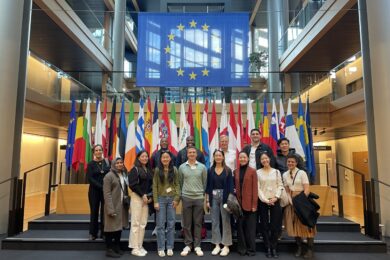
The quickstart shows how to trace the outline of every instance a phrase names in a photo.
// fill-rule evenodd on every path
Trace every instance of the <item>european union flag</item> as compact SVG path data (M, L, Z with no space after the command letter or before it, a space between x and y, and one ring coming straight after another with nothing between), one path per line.
M165 13L140 13L138 17L138 43L137 78L136 85L144 87L150 86L203 87L226 87L249 86L248 70L249 66L248 61L249 13L224 13L212 14L190 13L179 14Z

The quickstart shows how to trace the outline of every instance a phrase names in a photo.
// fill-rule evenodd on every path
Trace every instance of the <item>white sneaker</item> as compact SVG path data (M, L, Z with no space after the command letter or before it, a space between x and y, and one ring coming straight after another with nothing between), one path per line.
M164 250L159 250L158 252L158 256L161 257L165 257L165 253Z
M188 246L187 246L182 250L181 255L182 256L186 256L190 253L188 252L191 252L191 248Z
M222 250L221 251L220 256L227 256L228 255L230 251L228 246L224 246Z
M139 249L144 255L147 255L148 252L142 247Z
M212 252L212 255L218 255L220 253L221 249L219 245L216 245Z
M141 249L133 249L131 253L132 255L140 257L143 257L147 254L145 254L141 251L139 250Z
M204 254L200 247L196 247L195 250L194 250L197 256L203 256Z
M167 256L173 256L173 254L174 254L172 249L168 249L167 252Z

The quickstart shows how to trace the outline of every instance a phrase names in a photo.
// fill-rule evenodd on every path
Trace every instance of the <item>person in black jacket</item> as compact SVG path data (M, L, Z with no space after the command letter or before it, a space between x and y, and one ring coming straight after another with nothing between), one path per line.
M134 166L131 170L128 176L129 187L133 192L131 195L131 201L130 205L131 209L131 227L129 239L129 247L133 249L131 253L136 256L144 256L148 253L143 247L143 243L146 224L147 224L149 204L152 203L152 190L153 174L149 162L149 154L143 150L137 154Z
M173 163L175 164L176 162L176 157L173 153L169 151L169 145L168 140L166 137L162 137L160 141L160 146L161 148L153 153L152 155L151 162L151 166L153 170L159 166L157 165L159 165L162 152L163 152L167 151L170 155Z
M103 149L102 145L95 145L92 150L93 151L94 159L88 163L87 168L87 178L90 185L89 186L88 196L90 209L90 223L89 228L90 240L94 240L97 238L99 229L99 207L100 209L100 218L101 238L103 233L104 200L103 193L103 179L110 170L110 166L108 160L103 159Z
M275 156L272 150L269 146L265 144L260 142L260 137L261 137L259 129L255 129L257 128L251 130L251 144L244 147L243 151L248 154L249 158L249 166L257 170L263 167L260 161L260 157L262 153L267 153L270 157L270 165L272 168L276 168L276 161Z
M279 148L277 151L277 155L276 159L277 169L282 173L286 172L288 170L287 161L287 156L290 154L294 154L297 156L298 162L297 168L298 168L306 172L307 172L305 163L302 157L298 154L296 152L294 148L290 148L290 140L284 137L279 139L277 143L278 143Z
M186 147L179 151L179 152L176 159L176 167L179 168L181 164L187 162L187 148L195 146L194 139L194 137L192 136L188 136L186 139ZM205 158L203 154L200 150L196 149L197 151L197 155L196 160L201 163L204 164L205 164Z

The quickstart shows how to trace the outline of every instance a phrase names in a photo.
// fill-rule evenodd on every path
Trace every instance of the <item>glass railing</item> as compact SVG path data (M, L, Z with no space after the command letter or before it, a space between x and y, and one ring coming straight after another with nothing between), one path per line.
M281 38L279 42L279 49L282 54L287 49L294 41L313 17L320 9L327 0L309 0L306 4L291 21L286 31Z
M131 14L132 14L132 12L128 10L126 12L125 22L129 29L133 32L135 37L137 38L138 37L137 32L138 32L137 29L136 23L135 23L133 18Z

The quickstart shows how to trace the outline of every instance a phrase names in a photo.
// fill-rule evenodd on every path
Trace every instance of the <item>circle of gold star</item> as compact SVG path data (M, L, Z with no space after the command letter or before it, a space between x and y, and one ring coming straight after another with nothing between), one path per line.
M196 28L197 22L196 22L193 20L189 23L191 28Z
M204 68L204 70L202 70L202 76L209 76L208 73L209 75L209 70L206 69L208 68Z
M208 31L209 25L206 24L206 22L203 26L202 24L202 30L204 31Z
M185 26L180 23L177 27L179 29L177 30L184 31Z
M168 37L169 41L173 41L175 37L176 36L172 33L168 35Z
M180 67L178 71L177 69L177 76L184 76L184 69L183 71Z
M189 73L190 79L191 80L196 80L196 78L197 74L196 74L192 71L190 75Z
M168 46L164 48L166 54L171 52L171 48Z

